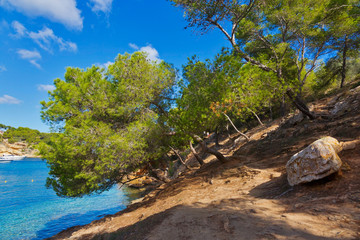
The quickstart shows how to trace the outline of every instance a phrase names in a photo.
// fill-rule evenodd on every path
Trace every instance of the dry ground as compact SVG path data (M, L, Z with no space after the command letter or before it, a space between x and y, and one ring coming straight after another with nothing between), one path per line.
M286 177L285 165L292 155L320 137L328 135L336 138L340 141L352 141L360 138L360 87L316 102L313 107L315 112L323 116L312 121L308 120L297 121L296 117L275 120L262 127L258 127L250 131L251 139L249 143L240 142L234 147L232 141L223 140L221 150L230 160L223 165L210 156L206 160L207 164L201 168L186 172L177 179L164 185L144 198L142 202L130 205L126 210L84 226L75 227L60 233L51 239L162 239L166 240L179 239L338 239L360 239L360 145L355 145L349 150L344 151L339 154L344 163L341 172L315 182L294 187L288 185Z

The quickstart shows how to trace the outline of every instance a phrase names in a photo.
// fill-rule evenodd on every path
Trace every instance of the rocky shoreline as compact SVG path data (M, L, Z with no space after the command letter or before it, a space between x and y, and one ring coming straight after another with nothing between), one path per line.
M39 154L38 150L34 149L33 146L32 146L25 142L21 142L9 143L7 139L3 139L2 143L1 141L0 144L0 156L4 154L9 154L13 155L24 156L24 155L29 158L37 158L41 157Z

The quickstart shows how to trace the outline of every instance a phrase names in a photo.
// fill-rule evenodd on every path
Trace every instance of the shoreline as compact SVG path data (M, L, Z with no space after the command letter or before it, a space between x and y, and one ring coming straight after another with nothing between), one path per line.
M124 187L120 189L116 186L100 195L69 199L58 197L52 189L46 189L45 184L49 169L45 162L38 158L29 158L21 161L14 161L7 164L1 164L0 175L0 194L2 210L2 217L0 221L2 228L0 232L0 239L41 239L48 238L67 228L74 226L87 224L94 220L99 219L103 216L116 213L125 208L135 199L139 197L138 191Z
M326 119L293 121L297 116L292 115L284 119L278 119L250 130L251 142L239 141L235 144L224 136L220 143L221 147L220 151L226 155L229 161L222 164L212 156L206 157L204 166L187 170L177 178L156 188L156 189L118 213L110 215L83 226L76 226L63 231L49 239L55 240L96 239L146 239L150 240L161 239L312 239L356 239L360 237L358 230L360 219L359 206L360 196L357 191L360 187L360 145L358 139L360 135L360 110L356 104L353 109L342 113L341 117L335 117L330 121ZM341 142L357 142L338 154L344 163L341 172L317 181L292 187L288 184L285 166L288 160L296 153L323 136L333 136ZM313 106L319 111L330 111L334 106L325 105L340 96L332 96L321 100ZM360 92L352 94L359 100ZM346 95L344 101L354 99ZM191 154L186 161L194 159ZM236 133L231 139L237 138Z

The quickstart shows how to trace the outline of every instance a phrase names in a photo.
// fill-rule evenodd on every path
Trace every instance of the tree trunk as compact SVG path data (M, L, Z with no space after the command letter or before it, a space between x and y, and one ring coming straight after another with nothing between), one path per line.
M341 79L340 89L341 88L344 86L344 82L346 77L346 62L348 46L348 38L346 34L345 36L344 42L343 55L343 60L341 74L342 78Z
M196 135L193 136L194 140L198 141L202 148L204 152L209 153L216 156L216 157L220 162L224 163L228 162L227 161L226 157L219 152L219 151L208 148L206 144L203 140L203 139Z
M315 115L312 113L310 111L307 106L299 96L294 96L294 92L293 94L292 90L287 90L286 93L287 95L296 107L306 116L307 116L311 119L315 119Z
M214 133L215 137L214 135L215 139L215 143L216 147L217 147L221 146L219 144L219 137L218 130L218 126L216 126Z
M204 165L204 162L201 158L196 152L196 151L193 146L191 140L190 143L190 148L194 156L201 166Z
M153 169L152 171L155 176L157 179L166 183L170 182L170 180L167 176L167 172L163 170L159 169Z
M257 114L252 110L248 108L248 110L254 114L261 126L263 126L264 125Z
M227 122L226 127L227 134L229 139L231 138L231 136L229 128L229 124Z
M181 156L173 147L169 146L172 150L177 156L182 164L188 169L190 169L186 164Z
M234 129L244 137L248 140L246 141L250 141L250 138L245 134L239 131L234 124L230 118L227 114L223 112L223 113L234 128Z
M283 94L280 108L281 116L284 117L285 117L286 113L286 108L285 97Z

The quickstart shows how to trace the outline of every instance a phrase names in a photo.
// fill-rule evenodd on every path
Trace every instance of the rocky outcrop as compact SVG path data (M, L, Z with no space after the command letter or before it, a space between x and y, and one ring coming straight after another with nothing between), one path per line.
M27 157L40 157L39 154L39 152L35 149L31 148L27 143L23 142L16 142L12 144L8 143L7 139L5 139L1 142L0 143L0 156L4 154L8 154L21 156L25 155Z
M333 97L333 98L329 103L330 107L331 105L332 107L329 112L332 116L341 116L345 114L346 112L350 112L359 109L360 103L360 94L356 94L360 92L360 86L359 86L355 88L348 91L349 92L344 92L337 96Z
M301 151L292 156L290 160L286 163L287 178L290 185L293 186L302 183L310 182L314 180L318 180L338 171L343 163L337 154L342 150L342 146L335 138L329 137L324 137L314 142L307 147Z
M127 186L134 188L143 188L154 185L158 185L160 184L159 181L152 177L146 176L141 176L143 177L135 178L127 183Z
M126 175L122 178L121 182L127 185L128 187L140 189L146 188L152 188L153 186L157 186L161 184L161 182L157 179L153 177L147 175L141 174L139 174L139 170L138 172Z

